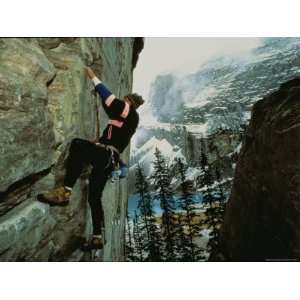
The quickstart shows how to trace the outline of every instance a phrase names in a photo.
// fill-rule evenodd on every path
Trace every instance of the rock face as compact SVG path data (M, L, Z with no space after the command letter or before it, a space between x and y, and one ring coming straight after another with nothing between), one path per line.
M52 208L35 200L36 194L53 187L62 180L64 173L64 164L70 141L75 137L94 140L96 133L96 122L100 123L100 131L104 128L107 119L93 91L93 86L85 76L84 65L92 66L101 79L108 85L117 96L121 97L130 92L132 87L132 71L143 43L141 38L54 38L8 39L2 38L0 42L0 146L1 157L0 166L0 261L16 261L20 260L33 261L66 260L78 245L80 238L89 236L91 229L90 214L87 202L87 187L86 174L76 183L70 205L65 208ZM124 260L124 228L127 205L127 185L125 181L116 183L108 183L104 192L103 201L104 206L107 244L104 249L104 261ZM123 154L124 161L128 160L129 148ZM101 111L97 120L96 108Z
M252 113L252 118L238 159L233 188L226 212L225 220L221 235L221 250L224 260L239 261L277 259L300 259L300 134L300 77L281 85L280 89L255 104Z
M265 95L275 91L281 83L299 75L300 65L299 53L300 49L300 38L280 38L262 38L257 46L243 55L228 55L215 57L203 64L196 72L177 77L172 74L160 74L153 83L150 90L149 101L152 105L153 114L159 121L164 122L191 124L207 124L208 133L212 133L219 128L236 128L245 123L254 104Z
M186 157L189 162L193 163L200 160L202 148L207 156L209 164L213 167L218 166L222 171L222 177L233 177L234 168L233 164L236 160L236 152L241 142L243 133L239 132L235 132L230 130L220 130L212 134L204 137L188 132L187 138Z

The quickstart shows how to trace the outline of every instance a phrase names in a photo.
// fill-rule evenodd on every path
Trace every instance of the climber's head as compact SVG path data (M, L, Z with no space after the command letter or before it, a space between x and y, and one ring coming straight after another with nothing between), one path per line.
M128 102L136 109L140 106L145 102L143 98L141 98L143 97L139 95L136 93L132 93L134 94L129 94L124 97L124 99L127 103Z

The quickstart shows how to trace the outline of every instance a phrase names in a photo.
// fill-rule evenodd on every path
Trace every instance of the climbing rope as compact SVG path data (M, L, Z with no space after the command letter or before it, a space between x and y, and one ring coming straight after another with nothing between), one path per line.
M100 135L100 125L99 112L99 108L97 96L95 94L94 100L95 98L95 103L96 119L96 135L95 140L97 141L99 139Z

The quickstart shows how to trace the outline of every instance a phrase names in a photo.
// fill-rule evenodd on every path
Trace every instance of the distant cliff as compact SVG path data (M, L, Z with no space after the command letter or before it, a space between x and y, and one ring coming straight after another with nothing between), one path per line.
M108 85L117 96L121 97L130 92L132 88L132 71L137 62L138 56L143 47L143 40L139 38L43 38L11 39L1 38L0 43L0 151L1 155L0 166L0 261L15 261L19 260L32 261L65 260L69 259L78 246L80 239L89 235L91 228L87 196L86 174L78 181L69 206L64 208L58 207L50 207L35 200L36 194L53 187L64 175L64 165L69 143L75 137L90 139L95 138L97 121L102 130L107 119L101 108L98 121L96 111L96 98L93 92L93 87L87 78L84 69L85 65L92 66L101 79ZM119 183L107 183L103 199L107 243L104 250L104 261L124 260L124 227L127 208L127 182L123 181ZM129 156L129 148L122 157L127 161Z
M249 114L254 103L267 94L276 90L280 84L300 74L300 38L277 38L263 38L258 46L246 54L242 55L228 55L215 57L201 65L196 72L178 77L173 73L158 75L151 86L149 98L153 114L158 121L176 124L180 123L189 124L207 124L207 132L212 133L219 128L233 128L249 119Z
M252 116L239 157L236 169L233 188L226 212L225 220L221 234L221 249L211 257L214 261L219 259L237 261L280 259L300 259L300 141L300 77L281 85L280 89L259 101L253 107Z

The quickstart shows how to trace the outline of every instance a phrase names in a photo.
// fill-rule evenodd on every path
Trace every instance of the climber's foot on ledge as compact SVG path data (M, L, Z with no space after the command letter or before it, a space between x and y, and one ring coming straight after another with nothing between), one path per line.
M103 240L101 235L94 235L90 240L85 242L83 246L83 249L88 251L89 250L103 249Z
M52 206L65 206L69 204L71 193L72 192L68 190L63 186L61 186L51 191L37 195L37 200L41 202L49 204Z

